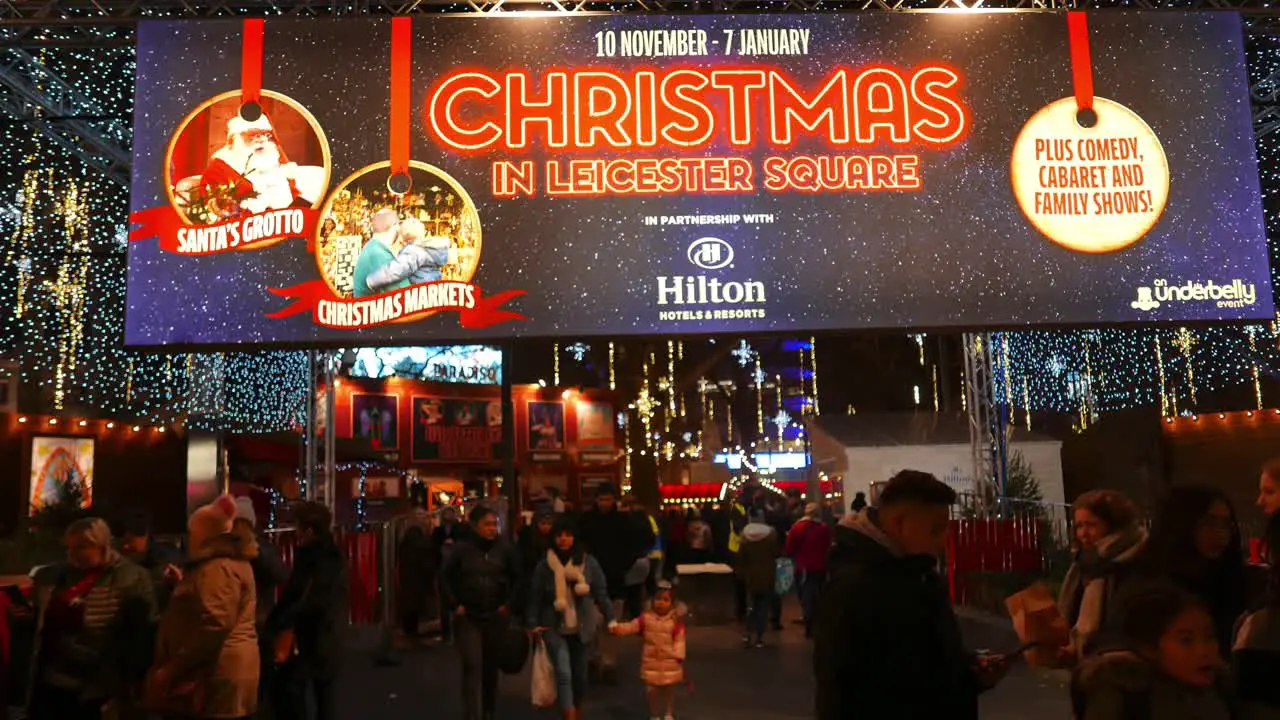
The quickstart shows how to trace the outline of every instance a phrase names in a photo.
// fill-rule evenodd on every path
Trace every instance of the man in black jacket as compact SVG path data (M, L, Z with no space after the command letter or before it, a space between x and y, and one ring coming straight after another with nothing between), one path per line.
M497 650L490 639L500 634L512 612L511 604L519 584L519 559L500 535L497 513L489 507L480 504L470 512L471 531L465 539L458 542L445 562L441 580L444 611L454 614L456 641L463 667L462 694L466 720L489 720L494 716L498 681Z
M334 685L342 652L342 631L349 622L347 576L343 555L332 534L332 516L327 507L319 503L307 502L297 508L295 527L296 546L292 573L266 623L266 631L271 639L277 665L273 683L275 687L273 707L277 720L306 719L307 689L311 690L317 710L316 720L336 720Z
M965 651L947 590L937 571L937 558L944 553L950 507L957 499L954 490L927 473L905 469L885 486L877 509L846 518L837 537L838 570L820 600L815 636L816 716L819 720L844 720L855 716L884 720L919 720L925 718L977 720L977 695L999 682L1008 666L1004 658L979 658Z

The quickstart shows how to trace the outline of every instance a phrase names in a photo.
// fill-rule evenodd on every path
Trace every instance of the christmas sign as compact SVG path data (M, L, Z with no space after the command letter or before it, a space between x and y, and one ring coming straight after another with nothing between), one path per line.
M1239 17L1228 13L971 14L883 14L403 18L389 19L145 22L139 26L135 151L126 338L131 345L362 345L530 336L567 336L1256 319L1274 316Z

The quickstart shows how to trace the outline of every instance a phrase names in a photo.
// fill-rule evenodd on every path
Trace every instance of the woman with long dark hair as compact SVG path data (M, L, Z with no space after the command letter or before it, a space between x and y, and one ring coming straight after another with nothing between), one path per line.
M528 626L545 641L556 669L559 705L565 720L578 720L581 716L582 702L588 686L587 667L591 647L601 623L609 624L614 619L604 574L597 561L576 542L576 532L571 522L561 515L552 531L553 543L534 572L526 615Z
M1200 486L1186 486L1172 488L1156 516L1148 545L1149 559L1154 576L1166 577L1198 598L1211 613L1224 658L1229 653L1235 624L1249 606L1249 585L1240 531L1233 505L1222 491Z

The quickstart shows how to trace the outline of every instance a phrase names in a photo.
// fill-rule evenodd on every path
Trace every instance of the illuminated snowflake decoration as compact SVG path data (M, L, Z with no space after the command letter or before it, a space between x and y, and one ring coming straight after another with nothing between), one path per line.
M774 416L773 421L778 428L781 429L787 427L792 420L792 416L785 410L781 410Z
M642 388L637 396L634 405L640 417L646 421L652 419L656 409L661 404L649 393L647 388Z
M693 442L693 434L690 432L685 432L682 436L685 442Z
M766 375L760 367L757 367L753 374L753 380L757 386L761 386L765 383Z
M737 360L740 367L746 367L752 363L755 359L757 354L750 346L744 338L739 344L731 353Z
M581 363L590 351L590 346L581 342L576 342L565 347L565 351L569 353L573 357L575 361Z
M624 412L618 412L616 416L616 424L619 429L625 429L627 426L627 414Z

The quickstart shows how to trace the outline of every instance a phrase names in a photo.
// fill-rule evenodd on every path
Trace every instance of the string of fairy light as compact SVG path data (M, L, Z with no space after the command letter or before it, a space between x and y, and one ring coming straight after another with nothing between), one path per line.
M206 430L269 431L297 428L302 422L308 378L305 354L293 353L173 354L132 352L123 348L128 192L23 123L0 124L0 174L7 186L15 189L12 211L0 212L0 235L5 263L0 279L4 299L0 322L0 355L20 360L22 383L55 413L82 417L107 417L159 426L179 425ZM96 48L92 51L41 51L39 59L54 72L93 97L104 120L86 120L127 148L130 139L128 119L133 105L133 50L128 48Z

